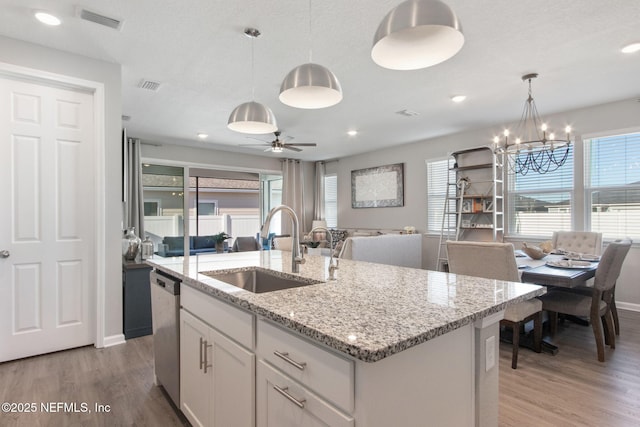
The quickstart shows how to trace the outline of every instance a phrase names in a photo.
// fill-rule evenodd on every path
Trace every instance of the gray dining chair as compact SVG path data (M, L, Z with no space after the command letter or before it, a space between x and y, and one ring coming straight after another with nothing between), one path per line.
M557 231L553 233L551 241L554 249L561 249L565 251L584 254L601 255L602 251L602 233L598 232L568 231Z
M237 237L234 242L232 248L232 252L253 251L260 250L261 247L258 241L254 237L251 236L247 237Z
M448 241L447 246L449 272L459 274L497 280L520 282L520 278L516 261L513 245L509 243L490 242ZM507 307L501 325L512 329L512 368L517 369L520 329L527 323L533 319L534 325L534 351L541 352L542 332L542 302L536 298Z
M612 242L606 248L597 267L593 289L590 295L583 295L578 293L561 290L552 290L540 297L544 310L549 312L549 318L551 325L551 334L554 335L557 329L558 313L566 314L581 317L588 317L592 326L596 343L598 360L604 362L604 348L605 344L609 345L612 349L615 348L615 335L611 310L613 295L613 290L620 273L623 263L632 243L630 239ZM603 337L603 327L606 328Z
M620 336L620 326L616 303L615 293L616 287L615 283L611 294L611 299L610 308L613 319L614 330L616 336ZM592 280L590 280L585 286L581 286L574 288L562 288L564 291L576 293L587 296L591 296L594 290Z

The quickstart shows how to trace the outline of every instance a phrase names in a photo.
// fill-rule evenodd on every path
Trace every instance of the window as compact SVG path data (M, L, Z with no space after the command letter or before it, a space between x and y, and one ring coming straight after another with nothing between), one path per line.
M532 172L526 175L516 174L509 170L509 188L508 192L509 208L508 232L512 235L549 237L552 231L572 230L572 223L573 173L575 145L570 152L565 164L553 172L542 174Z
M282 189L283 179L282 175L274 175L260 174L261 188L261 219L260 223L263 224L270 210L282 204ZM281 234L281 212L277 212L273 217L270 226L270 232L275 232L277 235Z
M325 218L328 228L337 228L337 175L326 175L324 178L324 204Z
M443 159L439 160L427 161L427 233L440 234L443 226L443 218L444 204L446 200L447 192L447 184L449 175L454 173L451 169L453 165L453 159Z
M216 215L217 213L217 200L215 201L211 201L201 202L203 201L198 202L198 215Z
M588 221L592 231L602 232L605 238L612 239L630 237L635 240L640 238L640 133L629 134L590 139L584 141L585 155L585 200Z
M145 234L150 236L156 245L165 237L174 237L183 236L184 230L183 226L184 210L183 194L184 186L184 171L181 167L143 163L142 175L144 212L144 226Z
M147 199L145 196L144 205L144 215L145 217L150 216L159 216L160 214L160 209L161 211L160 204L161 204L160 200L153 200Z

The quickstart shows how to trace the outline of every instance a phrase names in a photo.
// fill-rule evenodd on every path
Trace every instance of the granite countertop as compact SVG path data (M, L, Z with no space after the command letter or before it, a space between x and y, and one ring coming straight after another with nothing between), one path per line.
M187 257L155 258L145 261L158 269L181 279L185 284L282 325L332 349L366 362L374 362L503 310L506 306L544 294L546 290L543 286L494 280L430 271L341 259L335 280L328 281L329 257L306 255L306 263L301 265L299 276L322 283L278 291L256 294L217 280L203 273L244 270L257 267L291 275L291 253L273 250L219 254L206 254Z

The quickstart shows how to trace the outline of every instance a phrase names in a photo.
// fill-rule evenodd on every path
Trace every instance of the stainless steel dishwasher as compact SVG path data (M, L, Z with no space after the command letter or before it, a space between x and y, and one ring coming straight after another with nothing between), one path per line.
M150 274L151 297L152 303L153 341L154 348L155 376L156 384L162 385L172 400L176 407L180 408L180 344L179 321L180 299L180 280L169 276L155 269Z

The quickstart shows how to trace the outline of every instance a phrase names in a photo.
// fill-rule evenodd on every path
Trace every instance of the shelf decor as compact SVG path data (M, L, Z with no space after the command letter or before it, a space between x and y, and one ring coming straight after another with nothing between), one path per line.
M404 192L403 185L404 181L404 163L395 164L351 171L352 208L398 207L404 206Z

